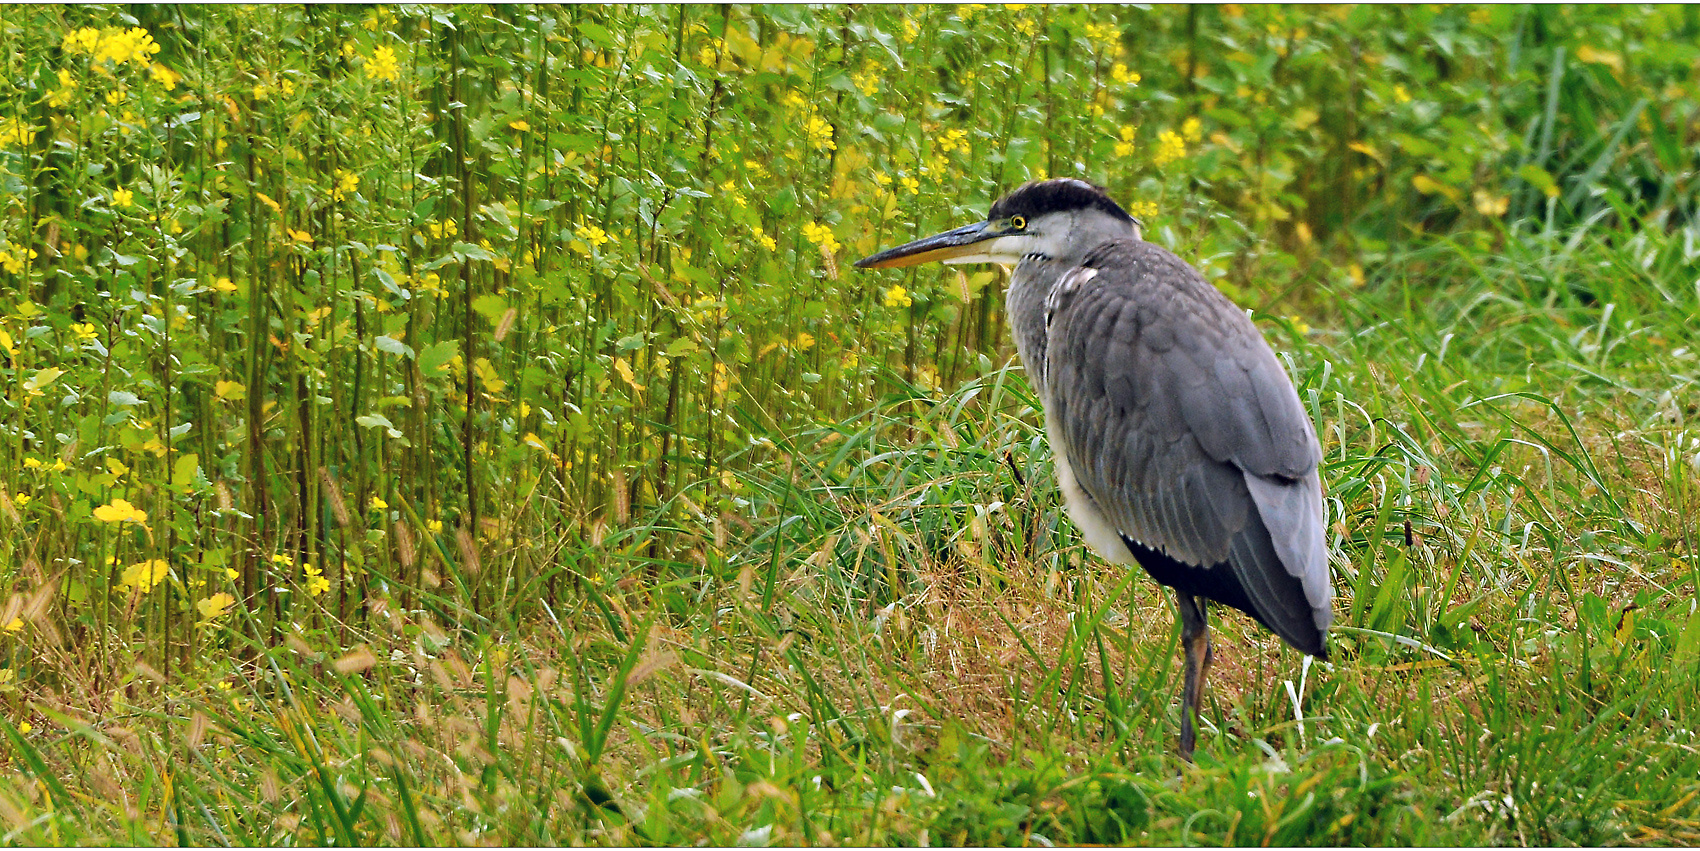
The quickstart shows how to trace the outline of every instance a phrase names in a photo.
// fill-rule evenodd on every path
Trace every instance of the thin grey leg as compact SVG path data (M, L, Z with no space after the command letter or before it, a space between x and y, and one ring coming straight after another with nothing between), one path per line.
M1176 592L1181 622L1181 637L1185 659L1185 672L1179 753L1184 760L1191 763L1196 739L1195 724L1203 688L1212 660L1212 654L1208 631L1206 599Z

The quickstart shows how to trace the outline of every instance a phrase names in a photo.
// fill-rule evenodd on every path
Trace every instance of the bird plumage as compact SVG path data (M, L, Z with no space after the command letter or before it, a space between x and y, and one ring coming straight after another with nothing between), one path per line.
M1316 433L1289 377L1247 315L1175 254L1141 239L1141 224L1094 185L1071 178L1026 183L994 203L986 220L900 246L857 261L860 268L886 268L924 262L996 262L1013 266L1006 305L1018 351L1044 407L1047 433L1064 502L1089 545L1112 562L1140 564L1157 582L1175 588L1186 664L1180 750L1190 760L1194 742L1193 717L1212 660L1204 598L1245 611L1301 652L1325 658L1331 597Z
M1241 605L1240 594L1170 576L1163 582L1247 611L1301 651L1321 656L1331 611L1318 465L1320 453L1312 426L1289 379L1249 318L1191 268L1160 246L1127 239L1102 243L1083 259L1081 268L1096 270L1082 287L1062 287L1075 268L1057 271L1051 261L1023 260L1011 277L1011 302L1030 298L1030 288L1054 295L1042 341L1035 335L1021 354L1030 370L1044 373L1041 389L1053 453L1064 456L1085 502L1069 506L1076 519L1097 512L1118 534L1187 566L1204 570L1226 564L1249 606ZM1092 540L1102 555L1122 563L1136 561L1129 546Z

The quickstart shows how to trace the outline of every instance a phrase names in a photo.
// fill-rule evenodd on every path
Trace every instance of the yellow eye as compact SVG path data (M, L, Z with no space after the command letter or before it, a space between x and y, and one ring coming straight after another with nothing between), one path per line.
M1023 216L1017 215L1010 218L1009 223L1011 229L1019 231L1025 229L1027 222Z

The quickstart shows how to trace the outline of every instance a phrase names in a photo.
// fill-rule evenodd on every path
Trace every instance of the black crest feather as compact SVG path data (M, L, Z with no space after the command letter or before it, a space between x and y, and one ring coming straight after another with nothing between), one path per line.
M1016 215L1032 218L1047 213L1088 208L1093 208L1122 220L1132 222L1133 218L1104 192L1103 188L1081 180L1070 178L1054 178L1023 184L997 201L991 208L987 219L997 220Z

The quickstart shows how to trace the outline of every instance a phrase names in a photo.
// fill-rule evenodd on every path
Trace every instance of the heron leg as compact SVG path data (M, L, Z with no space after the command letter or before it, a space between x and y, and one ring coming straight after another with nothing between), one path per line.
M1212 652L1208 634L1207 601L1202 597L1197 597L1177 591L1177 600L1181 622L1181 637L1185 659L1185 672L1179 753L1184 760L1191 763L1195 744L1195 723L1204 685L1212 660Z

